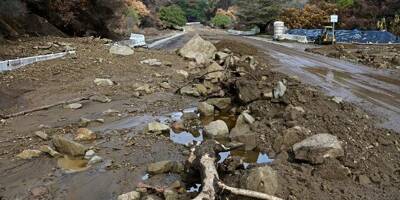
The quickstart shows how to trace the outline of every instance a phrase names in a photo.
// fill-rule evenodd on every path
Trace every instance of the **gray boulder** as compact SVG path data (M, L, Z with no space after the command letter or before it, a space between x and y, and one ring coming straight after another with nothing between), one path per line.
M199 64L203 64L207 62L208 60L212 59L217 50L217 48L210 42L206 41L199 36L200 35L196 35L180 49L178 53L183 57L188 59L192 59L194 60Z
M214 114L214 106L211 105L205 102L200 102L198 105L198 109L201 116L213 116Z
M231 107L231 103L232 103L230 98L212 98L206 101L208 104L212 105L221 110L225 110L229 109L230 105Z
M242 185L247 189L273 195L275 194L278 188L278 183L277 176L276 172L270 167L268 166L264 166L262 167L254 168L249 171L247 175L242 179Z
M341 143L337 138L337 137L330 134L318 134L307 138L300 142L293 145L293 150L295 154L295 159L307 161L313 164L319 164L323 163L325 158L335 158L344 156L344 151L341 145Z
M257 135L252 131L251 130L251 124L255 122L255 120L251 115L246 112L243 112L238 118L235 126L231 131L229 136L233 142L234 141L239 142L245 144L245 148L246 150L250 150L254 149L257 145Z
M273 96L274 98L278 98L283 97L286 92L287 88L283 82L281 81L279 81L273 91Z
M229 136L228 135L229 133L229 129L227 125L224 121L220 120L216 120L218 121L214 121L204 127L204 130L206 134L212 137L218 138L223 137Z

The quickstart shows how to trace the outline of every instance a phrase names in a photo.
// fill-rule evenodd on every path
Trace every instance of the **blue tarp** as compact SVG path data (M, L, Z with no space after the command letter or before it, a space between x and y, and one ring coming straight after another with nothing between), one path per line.
M400 37L397 36L389 32L383 31L361 31L356 29L354 30L337 30L335 31L337 42L356 43L400 43ZM292 29L287 32L289 34L308 36L307 37L308 40L313 41L321 34L322 30L320 29Z

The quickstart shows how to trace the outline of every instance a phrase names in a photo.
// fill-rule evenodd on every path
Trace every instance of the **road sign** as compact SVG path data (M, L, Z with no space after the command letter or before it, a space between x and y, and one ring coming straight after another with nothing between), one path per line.
M331 15L330 18L330 22L335 23L339 22L338 21L338 15Z

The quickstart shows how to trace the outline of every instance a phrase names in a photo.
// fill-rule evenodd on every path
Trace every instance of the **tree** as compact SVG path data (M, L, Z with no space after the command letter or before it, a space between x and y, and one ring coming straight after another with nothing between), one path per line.
M212 17L211 23L218 27L225 28L229 27L232 23L232 19L229 16L221 14L217 14L213 19Z
M241 22L242 23L249 26L257 25L263 30L272 22L277 19L280 13L281 7L284 0L255 0L251 1L245 0L237 0L238 12L238 16Z
M163 22L167 23L168 26L172 26L176 25L181 26L185 25L187 21L186 18L184 11L178 6L176 5L170 5L172 6L162 7L159 12L160 18Z

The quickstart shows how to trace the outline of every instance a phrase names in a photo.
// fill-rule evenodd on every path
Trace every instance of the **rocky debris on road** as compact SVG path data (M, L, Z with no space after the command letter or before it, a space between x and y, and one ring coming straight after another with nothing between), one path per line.
M34 135L35 133L35 137L36 136L42 139L42 140L46 140L45 141L49 139L49 136L43 131L35 131Z
M83 105L79 103L74 103L66 105L65 104L64 108L69 109L70 109L74 110L79 109L83 107Z
M61 136L56 136L54 137L53 137L52 141L54 145L59 152L67 154L73 156L84 156L87 149L88 148L83 145L68 139Z
M148 124L147 124L145 128L144 127L144 132L148 134L158 134L169 133L170 129L170 127L164 124L157 122L152 122Z
M235 82L235 89L237 92L237 99L239 99L242 104L247 104L257 100L261 98L261 95L262 93L258 88L254 88L250 83L249 85L249 81L244 80L240 80Z
M323 163L325 159L330 158L335 158L344 156L344 151L341 145L341 142L336 138L338 137L328 134L318 134L307 138L300 142L293 145L293 149L296 159L301 160L307 161L314 164L319 164Z
M198 35L196 35L179 50L179 54L183 57L189 59L195 60L197 64L204 64L208 62L208 60L212 59L217 51L216 47L210 42L203 39Z
M197 107L199 112L201 116L206 116L204 117L210 116L214 116L214 106L209 104L206 102L200 102L199 104L198 102L198 107Z
M140 200L141 195L140 192L134 191L130 192L129 192L118 196L117 200Z
M151 174L159 174L171 172L177 173L181 173L184 169L184 167L181 163L174 161L168 160L166 161L162 161L154 163L149 164L147 167L147 172Z
M133 55L134 54L134 50L131 48L126 46L116 45L112 45L112 46L109 51L112 54L118 55L125 56Z
M277 192L279 186L278 181L278 176L276 172L271 167L267 166L262 166L264 167L259 167L251 169L244 177L242 181L243 186L247 189L273 195Z
M59 158L62 157L62 154L61 154L49 146L48 145L44 145L40 147L40 151L41 151L48 154L53 157L55 158Z
M216 120L218 121L214 121L203 127L205 132L208 136L216 138L227 137L229 133L229 129L226 123L222 120Z
M88 165L94 165L98 163L103 162L103 158L99 156L96 155L94 156L89 160Z
M30 159L38 157L42 154L42 152L38 150L25 150L23 151L16 156L22 159Z
M283 97L286 92L287 88L283 81L279 81L273 91L273 97L277 99L278 98Z
M231 98L211 98L206 101L206 102L211 105L215 106L215 108L218 108L220 110L226 110L230 108L232 104L232 102Z
M189 73L187 71L183 70L176 70L176 74L178 77L182 77L183 79L187 79L189 77Z
M90 150L86 151L84 158L84 159L89 160L95 156L95 151L93 150Z
M88 141L95 140L97 138L96 133L95 134L92 130L85 128L80 128L76 131L76 135L74 139L74 140L79 141Z
M93 95L95 96L91 96L90 99L92 101L103 103L108 103L112 101L112 99L104 95Z
M100 78L96 78L94 81L94 83L98 86L104 86L102 87L107 86L113 86L114 84L114 83L112 80L108 79Z
M141 64L144 64L152 66L161 66L162 64L162 62L157 59L148 59L140 61Z

